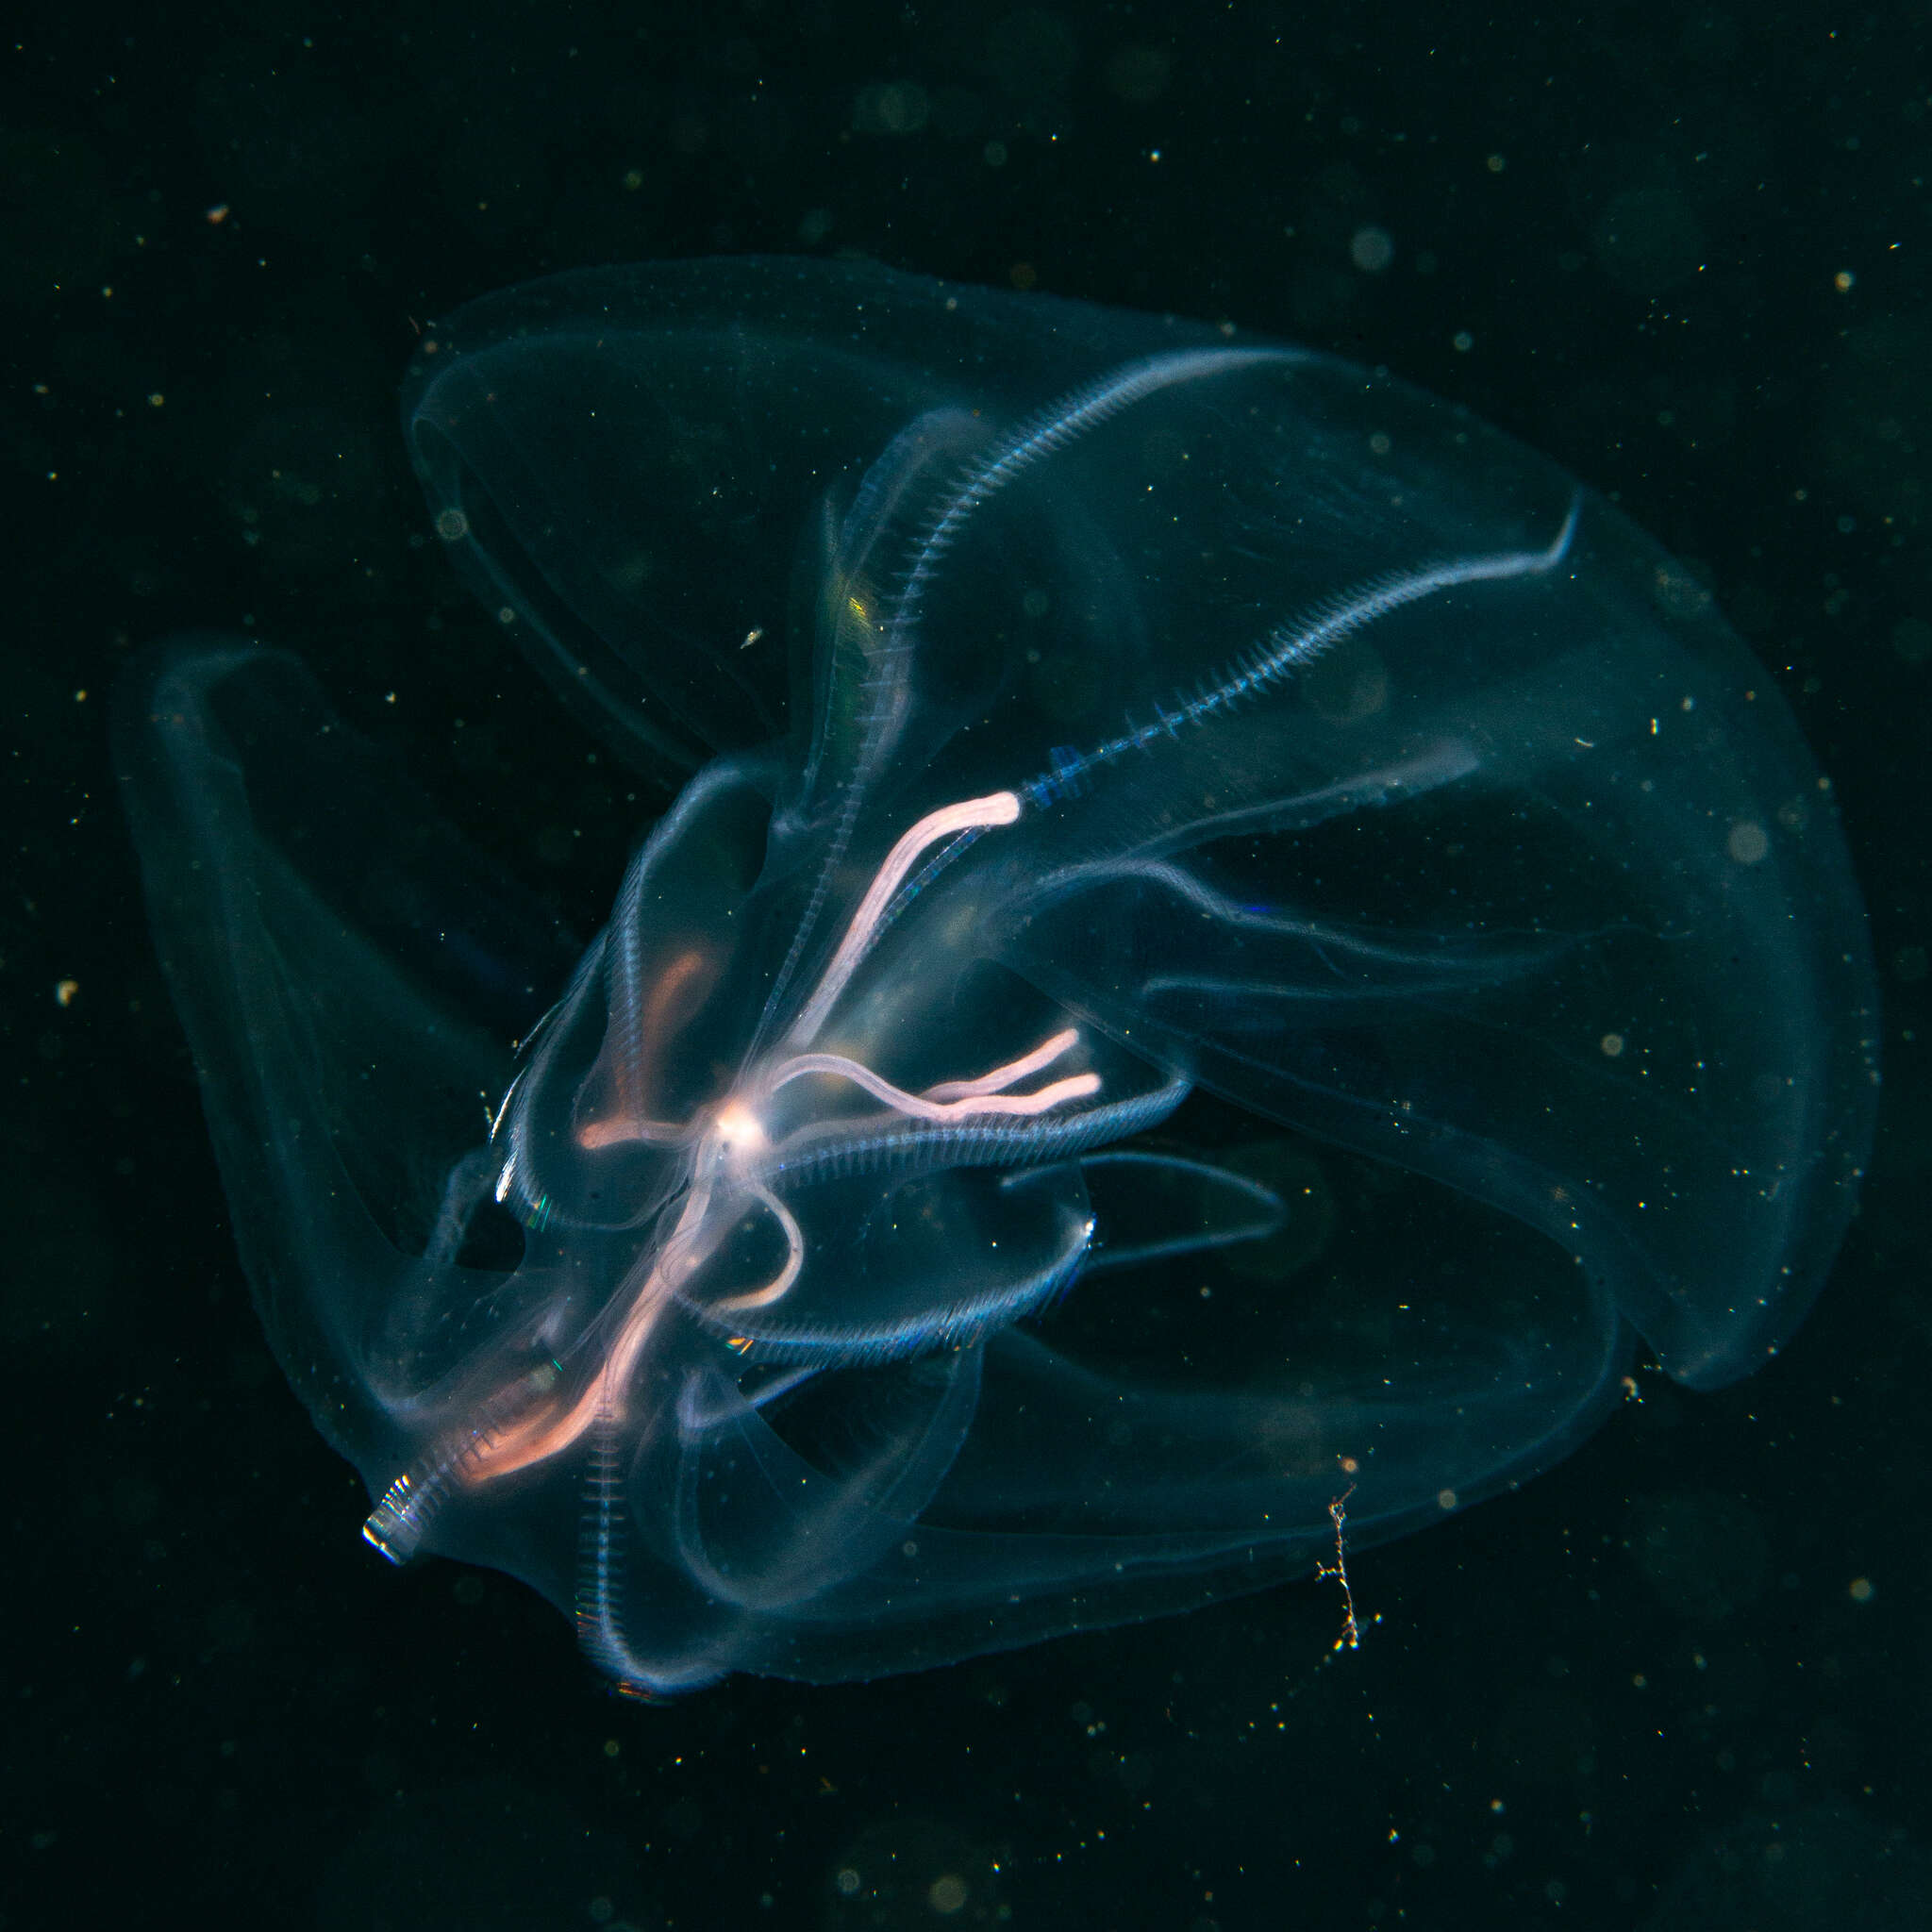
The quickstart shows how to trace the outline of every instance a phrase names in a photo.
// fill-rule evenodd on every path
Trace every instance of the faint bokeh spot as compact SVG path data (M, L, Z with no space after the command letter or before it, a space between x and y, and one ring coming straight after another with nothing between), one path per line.
M1719 1620L1763 1594L1771 1557L1767 1537L1756 1512L1740 1499L1712 1491L1692 1491L1640 1500L1633 1507L1629 1545L1633 1559L1665 1607L1682 1619L1706 1623Z
M1697 274L1706 253L1705 236L1689 203L1673 189L1649 188L1625 191L1614 196L1599 218L1591 237L1599 264L1612 280L1631 293L1647 296L1673 289Z

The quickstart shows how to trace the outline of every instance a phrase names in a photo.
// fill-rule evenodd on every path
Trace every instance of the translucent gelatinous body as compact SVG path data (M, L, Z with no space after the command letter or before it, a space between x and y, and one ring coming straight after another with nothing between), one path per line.
M1587 490L1460 412L1331 359L1192 326L819 263L723 261L578 274L478 303L425 340L407 413L440 535L583 716L641 767L694 774L638 849L605 930L581 955L338 723L294 661L248 644L192 640L157 658L123 699L122 755L159 941L197 1054L245 1259L283 1367L376 1499L366 1534L391 1557L436 1550L512 1571L573 1613L591 1656L628 1688L662 1693L743 1668L818 1679L870 1675L1196 1603L1311 1567L1346 1487L1352 1538L1391 1536L1550 1464L1606 1410L1640 1336L1680 1380L1707 1387L1744 1374L1798 1322L1832 1259L1870 1134L1874 1026L1862 920L1826 791L1770 683L1686 575Z

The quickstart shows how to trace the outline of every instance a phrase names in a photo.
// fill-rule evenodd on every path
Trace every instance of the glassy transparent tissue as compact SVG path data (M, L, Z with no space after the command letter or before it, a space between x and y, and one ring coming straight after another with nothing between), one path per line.
M117 751L160 952L195 1055L243 1260L288 1378L372 1494L367 1538L394 1560L434 1551L518 1575L573 1617L586 1652L625 1689L658 1696L745 1670L814 1680L870 1677L1196 1605L1315 1569L1343 1494L1353 1541L1397 1536L1549 1467L1606 1415L1641 1347L1693 1389L1746 1374L1800 1322L1834 1257L1871 1138L1877 1025L1864 921L1828 790L1777 692L1693 578L1589 489L1465 413L1361 368L1226 330L821 261L726 259L575 273L476 302L425 338L406 391L406 429L442 545L590 731L672 790L585 949L335 715L298 658L242 639L175 640L122 691Z

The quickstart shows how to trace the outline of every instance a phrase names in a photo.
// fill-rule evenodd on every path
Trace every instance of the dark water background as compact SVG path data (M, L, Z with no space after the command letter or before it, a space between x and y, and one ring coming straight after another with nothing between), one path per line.
M269 4L35 12L0 58L0 358L5 363L8 873L0 904L0 1010L8 1050L1 1336L13 1446L0 1657L0 1925L1023 1927L1920 1926L1932 1909L1932 1670L1924 1642L1932 1367L1925 750L1932 688L1931 12L1594 8L714 5L316 10ZM750 250L867 253L894 266L1241 323L1374 362L1474 407L1605 490L1710 580L1787 694L1839 790L1869 899L1886 997L1887 1108L1864 1211L1819 1309L1780 1361L1730 1391L1691 1397L1654 1375L1593 1444L1530 1488L1352 1566L1366 1645L1324 1669L1341 1607L1326 1585L869 1687L818 1690L744 1679L661 1710L602 1695L555 1613L506 1580L440 1563L390 1573L358 1542L362 1501L269 1361L233 1257L189 1065L148 949L105 751L104 692L139 641L182 625L245 628L303 652L352 718L404 749L461 821L591 927L642 821L449 576L406 472L392 391L421 325L472 294L569 264Z

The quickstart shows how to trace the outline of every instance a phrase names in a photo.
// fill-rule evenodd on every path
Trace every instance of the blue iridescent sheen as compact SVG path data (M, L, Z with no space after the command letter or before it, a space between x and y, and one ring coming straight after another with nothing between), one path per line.
M1745 1374L1791 1332L1824 1278L1852 1207L1875 1099L1875 1006L1863 919L1827 790L1775 691L1693 578L1588 489L1470 416L1360 368L1218 329L820 262L729 260L576 273L475 303L425 338L405 398L408 441L449 556L580 718L638 768L684 788L639 844L604 930L583 949L333 714L298 661L244 641L177 640L123 691L118 748L160 951L195 1051L246 1268L288 1376L373 1495L368 1539L395 1560L435 1551L510 1571L566 1609L596 1663L628 1690L663 1695L743 1669L818 1680L870 1676L1201 1603L1313 1569L1344 1491L1354 1541L1395 1536L1549 1466L1603 1417L1641 1343L1693 1388Z

